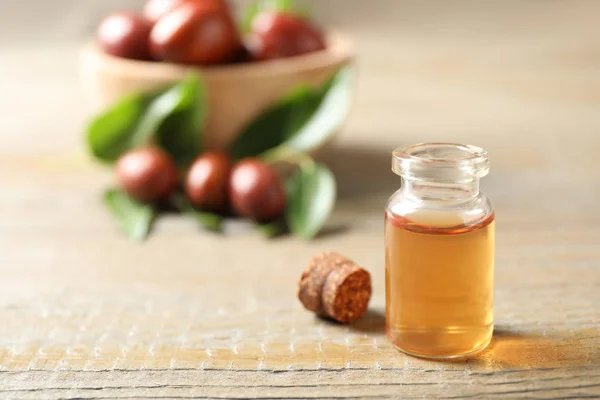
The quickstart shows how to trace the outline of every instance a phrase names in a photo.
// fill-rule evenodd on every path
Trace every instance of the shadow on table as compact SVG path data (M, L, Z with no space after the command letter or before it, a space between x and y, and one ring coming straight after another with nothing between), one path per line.
M500 368L544 368L567 367L591 365L598 365L600 361L600 348L598 344L600 337L597 329L589 329L577 332L572 332L550 335L539 335L519 332L500 326L495 329L492 341L488 349L478 356L469 361L475 365L481 365L485 367Z
M355 322L347 326L351 330L356 331L367 333L385 333L385 314L379 310L369 309L366 314L359 319ZM317 316L316 318L331 324L339 326L346 326L332 319L325 317Z
M376 309L369 309L365 315L351 325L350 329L366 333L385 333L385 314L383 311Z

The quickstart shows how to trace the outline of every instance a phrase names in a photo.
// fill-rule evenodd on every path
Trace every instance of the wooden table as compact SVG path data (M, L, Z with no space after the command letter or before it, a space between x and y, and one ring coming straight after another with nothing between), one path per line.
M223 237L199 232L191 221L169 218L160 221L152 238L141 246L122 239L100 205L99 194L112 180L111 173L93 164L82 154L80 133L85 114L76 80L76 44L66 42L25 47L4 44L0 53L0 114L2 118L0 161L0 398L29 399L64 398L399 398L600 398L600 131L600 3L590 1L412 2L387 1L367 18L356 0L339 0L317 5L322 16L355 36L359 47L361 75L353 114L336 148L325 157L338 174L341 198L325 235L309 243L290 238L265 241L252 232L238 229ZM496 330L492 346L478 358L455 362L431 362L409 357L395 351L385 338L382 231L383 204L399 183L389 170L390 150L406 143L435 140L466 142L484 146L492 155L492 173L483 183L497 210ZM337 250L355 259L373 273L374 293L369 314L353 326L340 326L319 320L303 310L295 297L295 284L309 256L323 250Z

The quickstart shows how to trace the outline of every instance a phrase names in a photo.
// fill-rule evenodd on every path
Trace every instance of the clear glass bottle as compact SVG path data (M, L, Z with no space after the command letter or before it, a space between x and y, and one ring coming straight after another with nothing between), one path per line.
M427 143L394 150L391 170L402 177L401 187L388 201L385 217L386 299L386 328L389 339L399 350L412 355L428 358L455 358L471 355L485 348L491 340L493 328L494 212L490 201L479 189L479 180L489 172L489 159L486 151L474 146L446 143Z

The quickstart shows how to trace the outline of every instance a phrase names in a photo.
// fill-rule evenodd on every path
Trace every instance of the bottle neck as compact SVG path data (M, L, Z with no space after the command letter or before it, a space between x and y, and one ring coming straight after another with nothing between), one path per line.
M469 201L477 197L480 192L479 183L479 179L475 179L470 181L457 183L458 182L446 182L426 181L411 179L403 177L401 189L405 196L409 196L422 201L430 201L456 203L460 203Z

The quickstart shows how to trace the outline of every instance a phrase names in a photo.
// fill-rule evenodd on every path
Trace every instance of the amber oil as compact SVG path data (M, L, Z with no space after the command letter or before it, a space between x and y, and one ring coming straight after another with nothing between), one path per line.
M429 358L455 358L471 355L485 348L490 342L493 331L494 213L490 214L477 221L465 225L461 215L427 213L423 211L415 215L399 216L388 210L385 217L386 301L386 328L389 339L400 350L409 354Z

